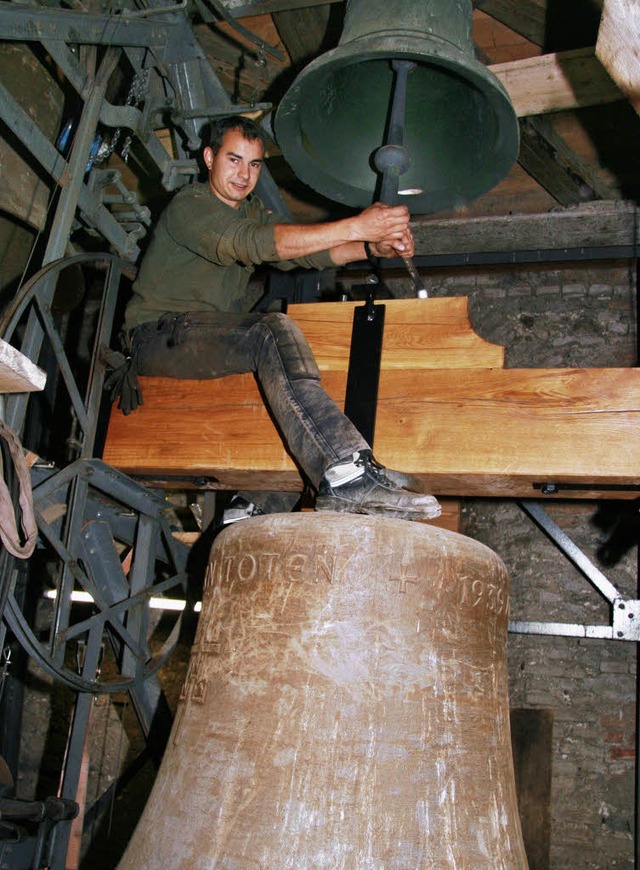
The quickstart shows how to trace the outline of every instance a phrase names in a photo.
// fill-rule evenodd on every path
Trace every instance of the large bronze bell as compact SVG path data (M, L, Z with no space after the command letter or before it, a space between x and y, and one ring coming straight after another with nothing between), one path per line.
M120 866L121 870L384 870L522 870L527 867L518 817L511 752L507 686L507 574L500 559L482 544L454 533L408 521L350 515L301 513L258 517L227 528L215 541L206 577L203 606L184 690L169 744L145 811Z
M394 61L408 62L413 66L406 83L406 107L403 145L412 165L402 169L398 187L411 213L430 213L459 206L489 190L505 177L519 154L519 130L515 111L501 82L475 57L471 34L472 0L348 0L343 32L338 46L310 63L297 78L280 103L275 120L275 135L286 159L303 182L330 199L354 207L367 207L376 197L381 173L375 164L375 154L389 139L389 112L397 82Z

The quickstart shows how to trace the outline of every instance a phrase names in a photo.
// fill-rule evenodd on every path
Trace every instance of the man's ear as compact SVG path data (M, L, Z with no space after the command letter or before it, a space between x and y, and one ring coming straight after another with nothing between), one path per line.
M209 146L206 146L203 151L203 157L206 167L210 169L213 161L214 155L213 149Z

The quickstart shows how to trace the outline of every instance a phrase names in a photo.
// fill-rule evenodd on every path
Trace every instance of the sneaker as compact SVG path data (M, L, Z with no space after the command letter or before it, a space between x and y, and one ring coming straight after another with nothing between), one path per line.
M224 510L220 524L222 527L259 515L263 515L264 512L254 504L241 496L235 495L231 500L228 507Z
M331 511L367 514L379 514L411 520L430 519L438 517L441 513L441 508L437 500L431 495L407 489L391 478L396 474L398 482L404 477L396 472L388 471L375 460L370 452L362 451L354 455L352 460L335 465L328 469L321 482L316 500L315 509L319 511Z

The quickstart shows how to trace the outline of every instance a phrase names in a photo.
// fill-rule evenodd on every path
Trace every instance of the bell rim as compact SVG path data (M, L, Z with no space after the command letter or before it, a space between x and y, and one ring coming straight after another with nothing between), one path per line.
M276 140L285 158L303 183L329 200L351 207L360 208L370 205L373 197L373 189L366 190L335 179L323 172L318 188L318 168L302 145L302 133L297 121L297 110L302 92L331 73L332 68L341 68L375 60L410 60L466 75L486 100L498 121L501 139L504 143L498 160L494 162L494 171L481 188L462 200L452 192L450 204L430 206L430 194L421 194L402 198L412 212L425 214L457 207L481 196L505 178L517 159L519 151L519 127L516 113L506 88L490 69L475 58L470 57L450 42L435 35L428 38L407 37L402 48L398 48L396 37L362 37L340 44L309 63L299 74L281 100L274 117L274 129ZM425 42L429 50L425 52Z

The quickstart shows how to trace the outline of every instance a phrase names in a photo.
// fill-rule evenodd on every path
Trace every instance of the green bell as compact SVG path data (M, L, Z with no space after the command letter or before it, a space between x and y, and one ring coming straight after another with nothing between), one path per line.
M379 197L383 160L375 155L383 145L401 150L393 157L400 201L406 203L411 213L429 213L455 208L485 193L506 176L519 154L519 128L515 111L501 82L475 57L471 34L472 0L348 0L343 32L338 46L310 63L286 93L275 115L275 135L286 159L301 180L331 200L361 209ZM398 65L411 68L403 84L406 94L400 133L391 115Z

